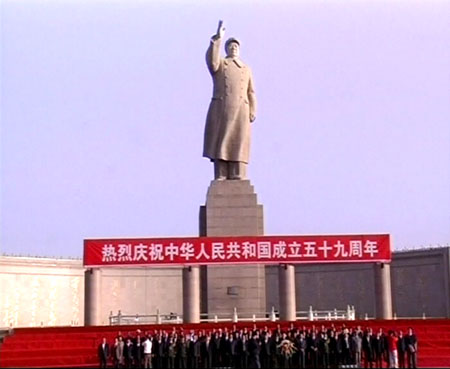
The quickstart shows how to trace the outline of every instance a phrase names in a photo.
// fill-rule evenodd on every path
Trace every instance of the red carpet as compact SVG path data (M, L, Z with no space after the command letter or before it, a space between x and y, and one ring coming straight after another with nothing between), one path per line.
M126 336L130 331L134 334L137 328L153 333L154 329L172 330L173 325L152 325L140 326L127 326L75 327L47 328L26 328L16 329L13 335L7 336L0 350L0 368L17 367L98 367L97 348L103 336L106 336L111 345L119 330ZM295 326L304 326L309 327L313 325L319 328L322 324L327 327L333 324L338 327L345 323L347 327L355 327L360 324L363 328L369 326L375 329L382 328L386 331L392 329L406 331L409 326L413 327L418 340L418 359L420 367L450 367L450 319L444 320L403 320L381 321L342 321L328 322L324 321L308 322L297 322ZM215 327L232 327L234 323L227 323L209 324L197 324L175 325L178 329L182 327L185 331L202 329L209 330ZM284 327L288 327L290 323L255 323L257 327L268 326L270 330L278 324ZM253 323L236 323L237 327L253 328Z

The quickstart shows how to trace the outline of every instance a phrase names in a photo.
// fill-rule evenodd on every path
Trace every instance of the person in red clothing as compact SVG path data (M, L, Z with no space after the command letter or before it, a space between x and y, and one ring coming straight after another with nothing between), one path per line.
M398 368L398 338L395 332L391 330L390 330L387 338L388 344L389 365L390 368Z

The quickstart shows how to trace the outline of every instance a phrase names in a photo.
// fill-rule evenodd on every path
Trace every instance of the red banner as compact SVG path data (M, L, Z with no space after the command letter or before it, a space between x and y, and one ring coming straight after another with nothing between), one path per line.
M390 235L334 235L332 236L265 236L229 237L173 238L147 239L100 239L84 241L84 266L92 267L97 266L163 266L240 264L244 263L261 264L334 263L391 262Z

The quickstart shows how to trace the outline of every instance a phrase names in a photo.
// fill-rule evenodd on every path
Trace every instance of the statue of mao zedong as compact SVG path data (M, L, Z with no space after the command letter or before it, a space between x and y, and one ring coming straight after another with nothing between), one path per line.
M214 173L215 180L222 180L231 179L238 180L246 178L246 169L249 159L250 133L250 123L256 119L256 99L254 90L251 69L239 59L240 51L240 41L234 38L229 39L225 42L226 58L220 58L220 46L226 29L220 20L217 33L212 37L206 55L206 61L213 80L213 94L207 116L204 135L204 147L203 156L214 162Z

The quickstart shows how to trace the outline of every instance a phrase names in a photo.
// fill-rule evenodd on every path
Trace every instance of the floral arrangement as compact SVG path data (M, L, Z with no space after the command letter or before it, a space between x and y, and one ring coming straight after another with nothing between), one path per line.
M293 342L287 339L285 339L281 341L281 342L278 346L280 349L282 355L291 357L294 353L296 350L296 349Z

